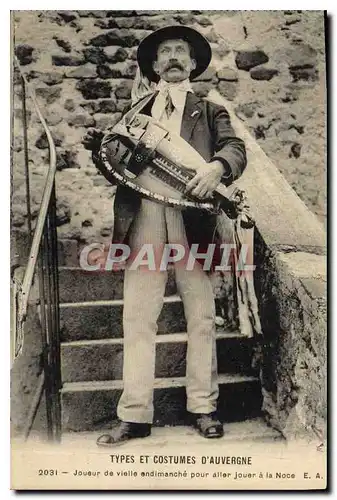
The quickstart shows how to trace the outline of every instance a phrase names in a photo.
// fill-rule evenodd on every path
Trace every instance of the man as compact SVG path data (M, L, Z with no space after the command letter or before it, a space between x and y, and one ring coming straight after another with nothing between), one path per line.
M209 197L221 180L228 186L241 175L246 165L246 156L244 142L236 137L225 108L196 97L189 82L205 71L211 61L211 49L205 38L194 29L181 26L171 26L156 31L143 40L138 48L137 57L141 74L157 86L151 99L145 98L141 112L150 115L164 124L169 130L178 134L197 150L208 163L205 167L201 168L187 186L187 190L201 199ZM155 365L155 338L157 331L157 319L161 311L167 277L167 273L163 271L130 270L127 265L125 272L123 325L124 333L124 360L123 373L124 389L118 405L117 413L119 419L113 427L111 433L100 436L97 441L98 446L110 446L132 438L150 436L153 417L153 392ZM180 265L175 268L176 283L183 302L187 325L188 341L186 365L186 381L187 409L197 430L206 438L223 437L223 428L216 415L218 393L215 334L215 321L214 298L210 277L199 264L190 272ZM166 243L179 243L187 247L196 242L203 250L214 240L216 217L195 209L182 210L163 206L141 198L127 187L118 186L114 203L114 242L126 242L131 248L131 255L145 243L151 243L158 249Z

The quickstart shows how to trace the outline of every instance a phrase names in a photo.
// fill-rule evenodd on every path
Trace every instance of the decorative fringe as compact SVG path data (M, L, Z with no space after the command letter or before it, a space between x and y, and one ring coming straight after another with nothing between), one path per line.
M155 91L156 85L155 83L149 81L149 79L143 75L138 66L136 73L131 92L132 106L133 106L147 95L151 94Z
M241 334L249 338L253 338L262 334L262 330L258 310L258 304L254 284L253 270L248 270L240 269L240 265L253 265L254 243L254 226L245 195L243 191L237 190L235 194L238 199L238 213L236 219L230 220L223 211L217 218L217 232L221 242L235 245L235 251L232 253L233 257L230 262L232 272L225 273L223 277L228 294L225 298L234 309L237 315L237 320ZM244 262L239 262L243 244L247 250L245 257ZM232 290L233 296L229 297Z

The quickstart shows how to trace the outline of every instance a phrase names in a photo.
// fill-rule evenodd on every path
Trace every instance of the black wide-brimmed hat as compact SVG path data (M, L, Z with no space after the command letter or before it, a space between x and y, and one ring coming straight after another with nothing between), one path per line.
M194 48L194 57L196 61L196 68L191 72L190 79L192 80L204 72L207 68L211 60L212 54L210 45L203 35L194 29L184 26L178 25L176 26L168 26L155 31L142 40L138 48L137 55L138 64L142 73L151 81L158 82L159 77L154 71L152 66L157 54L157 49L160 43L166 40L175 39L182 39L189 43Z

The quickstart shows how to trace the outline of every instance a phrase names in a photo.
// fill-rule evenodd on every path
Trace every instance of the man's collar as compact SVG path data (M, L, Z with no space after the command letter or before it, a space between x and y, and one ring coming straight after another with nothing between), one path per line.
M160 92L164 92L164 91L173 89L185 92L193 92L193 90L190 82L189 79L179 82L167 82L161 79L157 85L156 90Z

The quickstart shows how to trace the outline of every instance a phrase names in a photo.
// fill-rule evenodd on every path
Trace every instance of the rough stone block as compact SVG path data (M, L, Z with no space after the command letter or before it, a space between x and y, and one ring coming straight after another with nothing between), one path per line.
M97 73L99 77L100 78L105 79L109 79L113 78L113 73L109 65L105 64L101 64L97 66Z
M263 64L269 61L269 57L265 53L264 51L260 50L253 50L251 51L247 50L242 51L238 51L235 60L238 69L249 71L253 67Z
M303 81L317 81L319 78L319 74L317 69L312 67L303 68L305 67L298 68L294 68L294 67L290 69L289 70L289 71L292 77L292 81L294 82Z
M108 15L108 11L102 10L80 10L78 11L77 11L80 17L87 17L100 18L104 18Z
M39 71L31 70L26 73L26 77L28 81L38 78L43 74ZM14 86L21 85L21 82L20 77L17 70L15 69L14 68L13 81Z
M301 151L302 145L298 143L293 143L295 144L292 144L290 149L289 156L291 158L299 158L301 155Z
M114 45L125 47L132 47L136 45L146 36L150 33L146 30L139 30L117 29L113 29L103 34L95 36L91 39L89 43L94 46L103 47Z
M112 113L116 112L116 101L111 99L105 99L107 100L102 100L98 101L98 107L97 111L100 113Z
M57 125L62 121L63 121L64 118L57 108L55 109L48 109L44 116L47 123L47 124L52 126Z
M103 99L101 100L96 100L80 103L81 107L82 107L87 110L90 114L99 113L115 113L117 110L117 104L115 100L111 99Z
M301 282L304 287L309 295L312 299L326 299L327 291L327 283L321 279L319 278L301 278Z
M134 13L138 16L154 16L158 15L158 11L154 10L138 10Z
M70 42L61 38L57 36L54 36L53 38L56 42L56 43L64 52L69 53L71 52L72 48Z
M128 51L128 55L129 59L134 60L136 61L137 59L137 47L132 48L126 49Z
M103 48L103 52L105 57L105 61L113 63L121 62L125 61L128 57L128 53L124 48L116 46L111 46Z
M48 141L45 132L43 132L40 137L36 140L35 145L38 149L47 149L48 147ZM54 130L53 129L52 134L52 135L54 142L56 146L60 146L62 143L64 139L64 135L61 133Z
M294 16L294 17L286 19L286 23L285 21L286 26L290 26L297 23L301 22L301 17L299 16Z
M87 113L81 112L83 113L75 114L69 117L67 121L70 126L77 127L94 127L96 123L94 118L88 113Z
M41 81L46 84L50 86L61 83L63 80L63 75L62 73L54 72L48 72L46 73L40 73L38 76Z
M173 20L180 24L185 25L193 24L195 21L194 15L190 12L187 11L186 13L176 14L178 15L173 15Z
M174 18L173 20L172 17L162 16L150 17L146 16L148 17L142 17L134 18L134 23L133 27L136 29L154 30L158 29L162 27L164 22L166 26L170 24L170 21L174 22ZM120 25L119 21L118 19L118 22Z
M105 11L107 17L111 17L115 18L120 17L133 17L136 15L136 11L132 10L108 10L110 11ZM151 12L153 12L152 10Z
M83 64L84 64L85 60L84 59L81 55L71 55L55 54L53 55L52 56L52 64L56 66L79 66Z
M211 43L217 44L219 42L220 38L219 34L217 32L213 27L211 30L206 33L204 33L205 38Z
M71 209L68 202L59 198L57 201L56 220L56 226L59 227L70 222L71 218Z
M27 65L33 62L34 60L33 53L34 49L31 45L27 44L20 44L16 46L14 50L17 57L21 65Z
M277 135L282 144L287 144L297 142L299 139L299 134L295 129L295 128L285 130L281 130Z
M235 114L241 119L252 118L254 115L258 107L258 103L254 102L250 103L247 103L241 104L235 107Z
M239 77L238 76L238 72L236 68L228 67L230 66L226 66L217 72L217 76L219 80L223 80L227 81L234 82L238 81Z
M220 81L217 87L221 95L223 96L230 101L234 100L237 94L238 88L238 84L235 82Z
M89 63L87 64L82 66L68 72L64 75L68 78L84 79L89 78L95 78L98 76L96 71L96 67Z
M58 171L65 170L63 169L70 168L80 168L80 166L77 160L77 153L73 150L58 150L57 153L57 165L56 167Z
M111 29L115 28L124 29L135 29L152 30L157 29L161 26L161 22L165 20L166 23L165 17L160 17L160 21L159 19L153 20L146 17L126 17L124 18L121 17L113 18L95 21L95 25L103 29Z
M214 68L210 66L203 73L193 80L194 81L196 82L201 81L210 81L216 76L216 72Z
M97 112L98 112L98 102L95 100L91 100L93 101L82 102L81 101L80 106L90 114L92 115Z
M98 19L94 22L94 26L96 26L102 29L105 29L118 28L118 26L114 19Z
M278 63L287 64L291 68L303 68L314 67L317 62L317 50L309 44L300 42L292 44L293 46L281 48L277 49L273 54L273 61Z
M327 270L327 262L325 256L312 253L307 253L304 251L294 251L287 253L278 253L279 265L285 274L286 270L291 275L297 278L316 278L326 280Z
M117 108L115 109L123 114L128 110L131 104L131 103L130 99L118 99L117 104Z
M69 111L74 111L76 107L75 103L73 99L68 98L64 103L64 108Z
M192 87L196 95L201 98L206 97L211 89L213 88L213 86L211 82L192 82Z
M263 65L258 65L260 66L256 66L250 70L250 75L252 79L257 80L264 80L268 81L278 74L278 70L275 68L270 67Z
M72 21L69 24L70 27L75 28L76 33L80 32L83 28L83 25L81 24L76 20Z
M122 114L118 113L97 113L93 115L96 125L97 128L101 130L105 130L110 127L113 127L119 120Z
M77 11L57 11L60 17L67 23L69 23L74 20L78 18L79 16Z
M228 42L225 42L227 41L221 39L215 44L211 44L212 51L213 57L216 57L222 59L226 56L227 56L231 53L232 49Z
M137 67L137 63L125 61L126 62L120 62L110 66L104 65L98 67L97 70L100 75L105 75L101 78L134 78L136 73Z
M213 23L209 17L205 16L200 16L202 17L196 17L194 18L200 26L206 27L212 25Z
M106 61L106 57L102 48L98 47L88 47L83 50L83 54L85 59L85 61L95 64L102 64Z
M36 95L45 99L47 104L50 104L56 101L60 98L62 89L61 86L54 86L52 87L37 87L36 90Z
M125 80L123 83L118 86L115 90L115 94L117 99L130 99L131 97L131 93L133 82L129 80Z
M110 98L111 96L111 89L112 91L111 83L107 81L93 80L89 80L85 80L79 81L76 85L76 89L80 91L85 99L91 100L89 99Z

